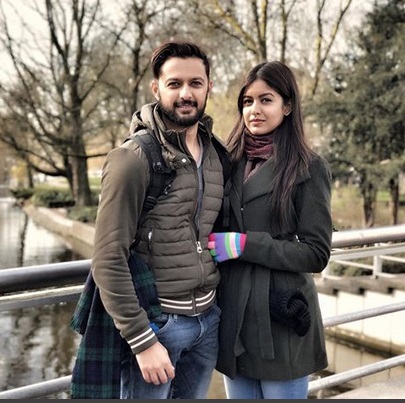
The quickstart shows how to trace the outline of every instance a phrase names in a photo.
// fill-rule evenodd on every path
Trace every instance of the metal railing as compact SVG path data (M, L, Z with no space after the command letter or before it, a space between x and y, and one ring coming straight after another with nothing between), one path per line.
M77 300L83 288L84 281L90 269L91 260L87 259L78 261L0 270L0 312L10 310L69 301ZM353 265L352 259L370 256L383 260L394 259L402 264L405 259L392 257L391 254L405 252L405 243L399 242L405 240L405 225L398 226L356 231L351 230L334 233L331 260ZM405 353L371 364L340 373L328 376L321 379L311 380L309 384L309 393L321 391L356 379L392 368L405 365ZM68 391L70 386L71 376L65 376L60 378L0 392L0 399L15 399L42 398L57 393ZM405 311L405 302L391 304L327 318L323 322L325 328L400 311ZM369 268L374 276L384 274L380 265L376 269L374 265ZM377 246L364 246L376 243L380 244ZM345 247L351 248L347 250L341 249ZM360 248L352 249L355 245ZM383 241L387 245L380 245Z
M356 267L368 270L372 278L384 276L390 277L390 273L384 273L383 268L383 263L387 261L401 263L405 263L405 257L392 256L392 255L401 254L405 255L405 225L392 226L359 230L350 230L333 233L331 258L328 265L322 273L322 277L337 277L331 273L331 263L334 262L344 266ZM363 260L366 258L372 258L372 263L368 263ZM357 263L356 259L363 259Z

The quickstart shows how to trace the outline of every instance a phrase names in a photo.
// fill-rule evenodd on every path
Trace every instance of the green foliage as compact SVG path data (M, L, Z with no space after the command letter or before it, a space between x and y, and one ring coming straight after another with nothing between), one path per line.
M91 197L92 201L92 206L82 207L74 207L75 203L71 193L67 186L53 186L46 184L41 184L34 189L28 188L12 190L13 195L18 199L30 199L34 205L50 208L67 208L67 214L70 219L77 221L88 223L94 223L96 218L99 196L100 190L96 183L95 185L95 189L92 189Z
M34 193L34 189L32 188L18 188L14 189L9 189L13 196L15 198L18 200L27 200L31 198Z
M101 177L97 176L98 177L89 177L89 183L92 190L93 191L97 190L98 192L101 188Z
M335 185L332 192L331 209L333 222L336 228L340 231L344 230L364 228L362 209L362 199L359 187L352 185ZM391 213L389 196L386 191L378 191L376 198L375 226L378 227L392 225L391 218ZM401 203L399 209L399 222L405 222L405 204ZM400 198L405 201L405 197L404 195Z
M78 221L86 223L94 223L96 219L97 211L97 206L92 206L88 207L76 208L74 207L68 210L68 212L67 217L72 220Z
M330 163L335 177L344 181L353 180L359 185L364 204L365 221L373 223L373 210L378 190L388 186L388 182L398 177L399 173L404 171L405 161L403 154L405 139L405 104L402 99L405 92L405 66L404 62L405 48L405 9L403 0L394 0L384 4L376 5L373 11L367 15L364 25L360 31L352 54L347 54L344 60L333 63L329 80L330 85L320 92L308 112L314 116L325 131L330 132L330 152L326 156Z
M61 207L74 206L74 199L71 193L68 189L57 187L36 188L34 194L30 200L37 206L49 207L50 208Z

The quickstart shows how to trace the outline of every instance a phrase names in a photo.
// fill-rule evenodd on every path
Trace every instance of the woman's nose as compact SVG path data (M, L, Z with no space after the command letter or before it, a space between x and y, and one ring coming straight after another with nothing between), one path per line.
M260 114L261 113L260 108L260 104L256 102L253 102L251 106L251 114L256 115Z

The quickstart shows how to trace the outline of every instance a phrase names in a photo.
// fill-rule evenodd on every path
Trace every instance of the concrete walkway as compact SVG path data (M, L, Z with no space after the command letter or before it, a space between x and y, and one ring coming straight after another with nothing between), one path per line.
M350 391L331 397L330 399L405 399L405 376L399 376L390 379L386 381L377 382L370 385L364 387L360 387Z

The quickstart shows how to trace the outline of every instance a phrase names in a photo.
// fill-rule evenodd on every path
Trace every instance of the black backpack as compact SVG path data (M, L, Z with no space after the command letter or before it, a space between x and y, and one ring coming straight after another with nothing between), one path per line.
M147 189L143 207L143 212L147 212L153 208L156 204L159 196L167 193L176 174L176 171L167 166L167 165L163 158L161 150L161 146L154 134L145 129L142 129L135 134L128 137L123 141L125 142L131 139L141 146L148 160L150 168L151 176L148 187Z
M138 143L142 148L149 162L151 177L147 190L142 212L150 211L156 204L159 196L167 193L176 175L176 171L169 168L163 158L161 146L154 134L146 129L141 129L134 134L126 138L124 141L132 140ZM231 165L228 154L223 144L216 138L212 135L212 142L220 159L223 168L224 182L224 211L222 212L221 219L226 227L227 226L228 214L228 194L230 187L230 183Z

